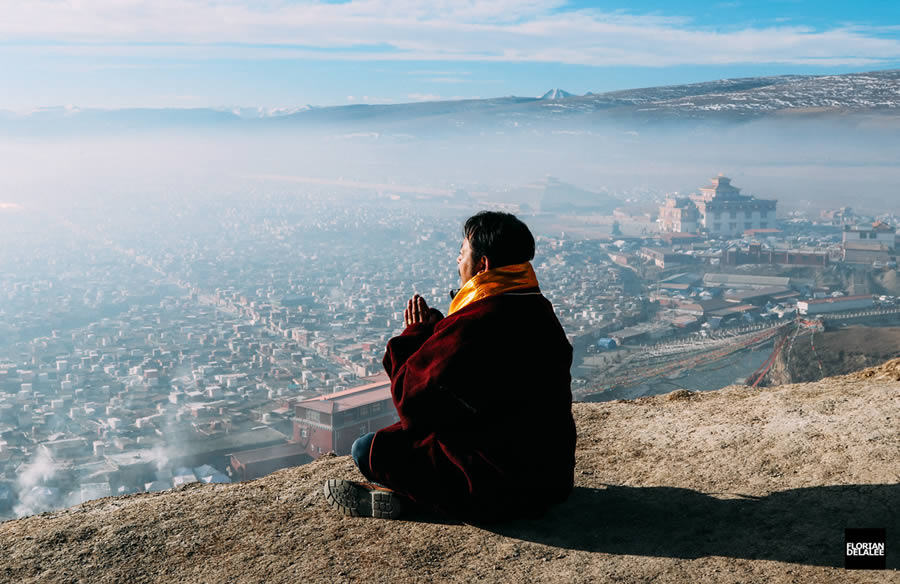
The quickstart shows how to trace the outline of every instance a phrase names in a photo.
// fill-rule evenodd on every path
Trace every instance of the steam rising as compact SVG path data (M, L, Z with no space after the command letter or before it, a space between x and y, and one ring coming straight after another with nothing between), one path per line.
M59 490L49 485L56 474L56 465L45 451L39 448L34 458L18 474L16 485L18 492L18 503L14 506L13 511L16 517L22 517L55 509L59 504Z

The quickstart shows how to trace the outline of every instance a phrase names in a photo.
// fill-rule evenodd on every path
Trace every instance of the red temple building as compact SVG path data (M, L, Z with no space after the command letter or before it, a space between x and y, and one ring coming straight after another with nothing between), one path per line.
M302 401L295 404L294 432L293 441L304 448L306 453L314 458L331 451L339 455L348 455L355 439L369 432L373 432L392 424L399 420L391 399L390 382L386 377L381 380L365 385Z

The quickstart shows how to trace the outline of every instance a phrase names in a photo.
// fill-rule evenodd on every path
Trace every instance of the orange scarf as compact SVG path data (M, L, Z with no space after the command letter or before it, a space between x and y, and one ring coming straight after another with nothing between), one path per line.
M453 299L449 307L448 316L453 314L468 305L481 299L506 293L515 290L538 287L538 281L529 261L524 263L508 265L479 273L466 282Z

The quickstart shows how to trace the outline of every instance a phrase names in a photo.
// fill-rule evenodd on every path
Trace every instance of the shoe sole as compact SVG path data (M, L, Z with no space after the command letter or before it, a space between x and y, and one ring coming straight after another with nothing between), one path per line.
M355 517L371 517L383 519L396 519L402 511L402 505L398 497L392 492L375 489L367 489L352 481L337 479L330 479L325 482L324 489L324 495L327 502L345 515Z

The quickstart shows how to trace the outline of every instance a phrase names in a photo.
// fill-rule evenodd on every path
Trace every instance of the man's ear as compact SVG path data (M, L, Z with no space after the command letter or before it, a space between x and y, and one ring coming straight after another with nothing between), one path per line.
M486 256L482 256L479 260L477 265L476 274L482 273L491 269L490 262L489 258Z

